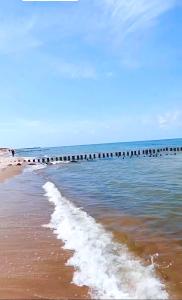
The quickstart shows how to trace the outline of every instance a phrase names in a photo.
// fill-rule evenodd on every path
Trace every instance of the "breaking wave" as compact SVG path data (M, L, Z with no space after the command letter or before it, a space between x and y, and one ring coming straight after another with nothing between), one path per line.
M155 273L154 265L145 266L142 261L131 254L126 246L114 241L111 233L106 231L102 225L97 223L94 219L81 209L72 204L69 200L62 196L60 192L53 183L47 182L43 187L50 202L54 203L55 209L51 217L49 227L53 229L58 239L64 240L64 248L74 251L73 256L68 260L67 265L74 267L73 283L79 286L85 285L89 287L91 297L99 299L169 299L164 285Z

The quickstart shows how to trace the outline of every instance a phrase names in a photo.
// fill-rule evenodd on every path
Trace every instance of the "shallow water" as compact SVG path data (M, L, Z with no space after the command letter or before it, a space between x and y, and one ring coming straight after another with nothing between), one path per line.
M72 280L79 285L88 285L92 297L105 298L132 298L149 299L171 297L180 299L182 294L181 273L181 253L182 241L181 232L182 208L181 204L182 198L182 154L178 153L177 155L164 155L160 157L139 157L123 159L119 158L98 160L81 162L76 164L59 164L46 167L38 171L39 176L36 177L36 184L42 192L42 185L47 193L45 201L50 200L55 206L55 211L50 220L50 226L58 238L64 241L66 249L75 251L73 257L67 263L76 269ZM50 156L54 155L90 153L104 151L118 151L128 149L151 147L182 146L182 139L170 140L97 145L38 149L21 149L18 154L28 156ZM30 197L32 187L28 189L28 182L25 182ZM107 289L107 285L113 288Z
M165 281L167 290L175 297L179 297L182 291L181 284L181 264L182 260L181 253L182 239L181 232L182 208L181 204L182 198L182 175L181 171L182 161L182 154L175 156L163 156L159 158L139 158L122 160L122 159L101 160L61 166L59 165L45 169L47 179L55 184L66 198L71 200L78 207L80 207L105 227L108 231L113 233L117 240L123 245L127 245L129 249L139 257L142 257L147 265L154 261L156 271L160 278Z

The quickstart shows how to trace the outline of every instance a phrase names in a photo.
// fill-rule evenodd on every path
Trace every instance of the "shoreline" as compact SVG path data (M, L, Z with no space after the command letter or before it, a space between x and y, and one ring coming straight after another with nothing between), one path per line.
M7 166L3 168L0 168L0 183L1 183L7 180L7 179L11 179L10 178L20 174L23 170L23 166L21 166L23 165L19 166L13 165L15 166Z
M24 180L28 180L35 175L30 172L19 177L13 177L9 180L5 182L1 182L0 198L6 200L1 202L0 219L1 217L0 236L0 259L1 263L0 282L0 299L14 300L15 299L21 300L36 299L89 299L87 287L80 287L71 283L74 271L72 267L66 265L67 260L71 257L72 252L63 249L63 242L57 239L52 230L43 225L49 223L54 208L47 200L44 196L43 191L37 193L33 192L28 197L27 192L27 184L24 185Z
M24 161L23 162L24 158L22 157L12 157L10 154L10 149L8 148L0 148L0 182L3 182L8 179L21 173L23 169L24 166L26 165Z
M41 177L41 169L37 172L30 172L21 176L15 177L5 182L5 203L1 202L1 207L5 206L5 214L1 213L2 220L1 224L0 239L1 244L0 255L2 262L0 280L0 299L29 299L33 296L35 299L42 298L61 299L65 298L80 299L88 299L88 287L79 287L71 283L74 272L74 268L66 265L67 260L72 256L72 251L63 249L63 242L56 237L52 230L43 225L49 223L54 207L45 198L40 183L38 192L33 189L31 184L26 185L27 178L31 183L31 177L38 176L37 181L41 183L46 178ZM136 218L130 215L125 218L111 214L107 216L98 215L96 218L104 227L113 233L114 241L127 245L128 249L143 261L147 266L153 258L156 269L156 273L165 284L170 298L176 299L180 299L181 289L180 285L179 254L175 255L175 251L173 242L169 243L160 236L154 234L147 237L144 231L146 230L145 225L140 218ZM3 191L4 181L21 173L23 169L24 165L18 165L16 160L15 165L0 168L0 185L2 181L2 189ZM23 184L25 179L25 195L19 187L19 180ZM15 211L11 208L13 202L15 205ZM12 195L18 189L18 195ZM159 257L154 254L159 253Z

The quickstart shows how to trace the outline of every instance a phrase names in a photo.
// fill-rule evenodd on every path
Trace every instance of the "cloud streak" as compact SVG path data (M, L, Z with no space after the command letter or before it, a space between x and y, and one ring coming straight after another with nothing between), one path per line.
M151 26L155 24L156 20L164 13L170 9L175 5L176 1L174 0L149 0L151 1L145 0L126 0L128 1L122 0L102 0L103 5L105 12L105 16L109 18L110 22L110 26L116 31L120 31L122 28L124 36L135 32L141 30L145 30Z
M13 51L26 48L26 49L40 46L42 43L40 36L47 42L48 35L52 42L54 36L58 39L69 37L80 37L84 43L88 43L93 42L96 47L99 41L112 42L121 46L122 42L130 36L144 32L156 23L160 16L175 6L176 0L104 0L80 0L75 6L65 10L60 4L59 11L56 5L52 4L51 10L44 10L44 14L39 10L34 10L32 16L27 9L24 18L20 15L15 17L10 20L0 22L0 51Z

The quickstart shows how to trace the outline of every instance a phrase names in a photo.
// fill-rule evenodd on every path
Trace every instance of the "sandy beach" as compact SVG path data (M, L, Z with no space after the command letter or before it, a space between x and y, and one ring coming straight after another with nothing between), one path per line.
M16 157L12 157L8 148L0 148L0 182L2 182L11 177L16 175L20 174L23 168L24 165L25 167L25 163L23 162L23 158Z
M21 166L5 166L7 167L0 168L0 182L6 181L5 180L17 175L21 173L23 167Z
M24 199L22 193L15 191L14 187L16 184L16 177L12 177L21 173L23 166L7 166L12 162L12 158L5 158L1 157L1 166L3 166L0 170L0 195L1 205L0 216L1 220L0 229L0 299L61 299L66 298L79 299L88 298L88 289L83 287L81 288L71 283L73 275L73 268L66 266L66 263L71 254L70 252L62 250L62 242L56 239L56 236L47 228L41 226L48 223L52 208L50 204L42 198L29 197L31 199Z
M35 170L34 166L25 167L24 158L14 157L4 154L0 156L0 221L0 299L18 299L22 300L37 299L89 299L91 290L89 285L73 283L76 272L80 268L68 263L69 259L75 256L74 246L64 248L63 239L54 234L52 228L48 227L52 215L55 211L55 206L45 194L44 184L52 177L56 182L57 174L61 183L61 192L67 169L69 181L71 176L81 176L81 168L85 168L83 164L77 165L73 164L56 166L52 165ZM93 204L92 201L98 201L99 195L91 201L89 198L89 207L92 203L94 208L81 215L76 207L71 213L69 200L74 204L77 198L71 196L62 200L62 209L66 205L69 209L64 211L63 215L59 215L59 222L63 222L60 227L60 234L74 232L69 241L73 240L77 245L77 240L86 241L76 250L81 251L85 247L87 256L80 251L81 265L89 257L95 265L93 273L92 266L86 264L88 268L88 274L93 275L94 282L97 281L97 271L103 263L102 256L109 259L106 253L107 244L100 248L106 241L100 240L100 235L95 237L97 230L97 224L93 223L91 227L86 228L90 223L89 215L94 216L98 224L102 224L107 232L112 232L114 242L124 245L137 257L141 259L146 268L152 263L155 267L155 272L158 279L164 284L170 299L180 299L181 295L181 240L177 231L170 241L160 230L152 231L146 224L156 223L157 218L149 216L144 218L116 213L114 209L104 209L99 213L98 206ZM93 249L86 248L90 243L98 250L97 255L101 252L101 260L96 256L92 256ZM99 275L104 276L101 281L101 289L104 285L108 270L113 267L114 262L112 260L109 269ZM92 165L87 164L89 179L91 178L90 169ZM112 275L109 279L116 277L115 268ZM137 279L129 283L137 286ZM75 190L69 187L66 193ZM84 203L88 200L84 192ZM178 177L175 177L175 184L178 184ZM86 190L93 186L89 184ZM127 186L125 182L122 191ZM83 206L78 201L78 207ZM79 227L82 221L84 226ZM139 276L143 276L143 270ZM120 279L122 283L123 274ZM153 280L150 274L149 279ZM113 246L112 242L109 247ZM105 166L107 162L103 162ZM116 256L116 260L120 258Z

